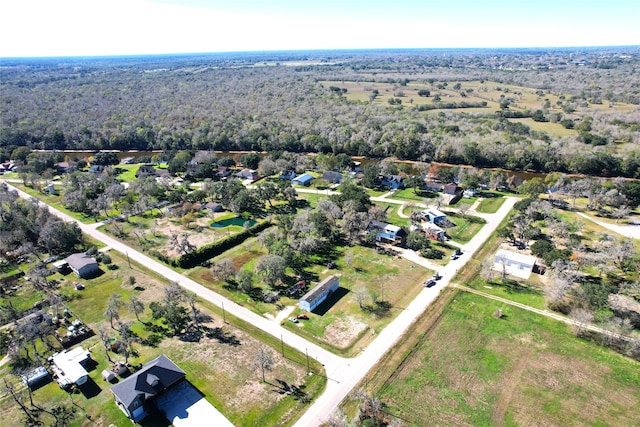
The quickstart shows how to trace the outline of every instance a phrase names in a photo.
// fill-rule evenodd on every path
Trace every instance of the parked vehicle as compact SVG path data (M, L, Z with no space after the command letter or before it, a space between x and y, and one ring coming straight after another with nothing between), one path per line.
M443 277L437 272L432 276L432 280L436 281L441 279Z
M426 282L425 282L424 286L428 288L432 287L436 285L436 281L432 279Z
M298 314L296 317L296 319L308 320L309 319L308 315L304 314Z
M289 319L288 320L294 323L298 323L299 322L297 318L295 317L289 317Z

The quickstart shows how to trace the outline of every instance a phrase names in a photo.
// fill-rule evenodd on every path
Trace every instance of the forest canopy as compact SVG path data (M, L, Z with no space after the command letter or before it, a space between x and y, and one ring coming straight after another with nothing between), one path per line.
M594 175L640 177L640 88L637 70L640 60L639 48L584 49L578 50L483 50L330 52L181 56L164 56L137 58L3 60L0 75L3 87L0 96L0 160L28 155L19 148L58 150L233 150L343 153L353 156L429 161L526 170L574 172ZM540 106L518 107L524 96L518 87L536 91ZM470 100L486 95L479 91L501 91L497 102ZM566 128L565 135L541 130L534 123ZM349 84L360 86L363 98L346 89Z

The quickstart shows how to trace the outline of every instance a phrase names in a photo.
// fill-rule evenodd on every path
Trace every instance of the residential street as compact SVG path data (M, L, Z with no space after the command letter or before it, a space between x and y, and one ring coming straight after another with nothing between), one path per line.
M257 314L229 300L121 242L97 230L94 225L83 224L66 214L49 206L50 211L66 221L75 221L83 232L146 267L162 275L169 281L175 281L185 288L202 298L224 308L228 312L259 328L277 338L281 337L288 345L324 364L328 380L326 390L309 408L295 425L307 427L321 424L385 353L394 345L397 340L434 300L442 289L448 285L455 272L464 265L488 238L506 216L518 199L509 197L495 215L482 215L488 222L469 243L462 246L463 254L458 260L452 261L439 271L443 277L434 287L424 289L379 335L361 354L354 358L345 358L335 355L281 327L278 323ZM30 195L10 186L10 188L17 191L22 197L30 199ZM386 202L403 203L384 198Z

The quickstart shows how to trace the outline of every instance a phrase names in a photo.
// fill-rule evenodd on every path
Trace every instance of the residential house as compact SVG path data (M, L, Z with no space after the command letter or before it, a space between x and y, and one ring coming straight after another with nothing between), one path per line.
M376 241L391 243L403 243L407 236L407 232L403 229L401 227L378 221L371 221L368 227L369 231L376 233Z
M456 183L452 182L445 185L443 189L444 193L450 195L455 195L458 193L459 189L458 185Z
M337 184L341 183L342 177L341 173L334 171L324 171L322 179L330 183Z
M211 212L219 212L223 211L223 209L222 205L219 204L214 202L208 202L207 204L206 202L205 208L209 210Z
M300 309L310 312L327 299L333 292L339 288L339 278L335 276L330 276L321 282L300 298L299 303Z
M228 167L224 166L218 166L216 174L220 179L226 178L231 175L232 171Z
M52 356L52 368L58 383L61 387L65 387L73 385L81 385L87 382L88 378L88 374L85 368L86 364L90 361L90 355L89 351L85 350L80 346L71 350L58 353Z
M404 187L403 177L399 175L386 175L388 176L384 176L381 180L381 185L389 187L391 189L399 189Z
M138 169L135 174L136 178L138 178L148 176L155 176L156 172L155 168L151 165L141 165Z
M422 224L422 228L424 232L427 237L433 240L444 241L446 240L446 234L444 230L437 225L430 222L426 222Z
M434 207L429 207L421 212L423 217L433 224L441 226L445 225L447 220L446 214L443 213Z
M282 180L288 180L290 181L294 179L296 175L295 171L291 171L282 171L279 177Z
M309 186L312 180L313 180L313 176L307 173L298 176L292 180L292 184L294 185L303 186Z
M85 278L93 276L99 272L99 267L97 261L92 257L83 253L77 253L73 254L66 258L66 262L73 272L77 274L81 278Z
M164 355L157 356L157 358L146 364L137 372L126 378L111 388L116 403L129 419L136 423L143 419L152 411L155 400L166 392L180 383L185 379L185 372Z
M524 279L528 279L533 270L536 261L535 257L524 254L503 249L499 249L496 253L494 259L494 269L500 271L504 271L508 274Z
M89 169L89 172L92 173L97 173L95 174L101 173L103 172L105 167L102 165L91 165Z
M256 181L258 177L258 174L256 170L246 168L234 174L235 177L240 179L247 180Z
M57 172L61 174L65 173L69 173L75 170L77 166L77 162L71 160L69 161L60 162L55 165L56 169Z
M9 162L0 163L0 174L7 172L14 172L18 169L14 161L7 161Z
M443 184L434 181L428 180L426 180L422 188L429 191L435 192L439 192L443 190Z
M469 198L473 197L479 193L480 192L474 189L467 189L463 191L463 195L465 198Z

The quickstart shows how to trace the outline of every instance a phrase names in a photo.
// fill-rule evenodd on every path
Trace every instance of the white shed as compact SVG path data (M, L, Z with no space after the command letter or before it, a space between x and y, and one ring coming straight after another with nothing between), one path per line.
M110 382L114 381L116 378L116 376L114 372L110 370L106 369L105 368L102 372L102 377L105 381Z
M515 276L524 279L528 279L532 271L535 264L536 258L532 256L510 251L503 249L499 249L496 253L494 260L494 269L500 271L505 270L507 274Z

